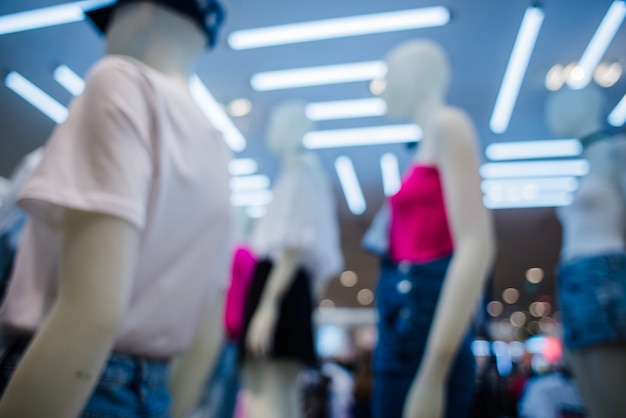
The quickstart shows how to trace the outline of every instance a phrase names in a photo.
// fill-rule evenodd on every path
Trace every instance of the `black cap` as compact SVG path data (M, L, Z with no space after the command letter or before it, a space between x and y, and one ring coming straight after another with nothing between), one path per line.
M207 36L208 40L208 46L213 47L217 40L217 34L220 26L224 18L224 11L218 0L148 0L151 2L160 4L190 18L197 23ZM111 5L84 12L86 15L104 35L107 31L113 12L117 6L147 0L119 0Z

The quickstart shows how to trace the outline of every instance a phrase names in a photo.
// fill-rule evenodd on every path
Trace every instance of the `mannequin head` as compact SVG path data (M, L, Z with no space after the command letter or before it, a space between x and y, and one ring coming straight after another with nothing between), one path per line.
M132 3L148 3L157 4L191 20L202 30L206 37L207 42L207 46L212 47L216 44L218 32L224 18L224 11L218 0L118 0L113 4L87 11L86 14L101 33L108 33L110 29L110 24L115 11Z
M434 42L426 39L416 39L402 43L391 50L386 58L388 68L387 77L387 84L382 96L386 102L388 115L394 117L415 117L421 104L428 103L442 103L449 84L450 72L448 57L442 48Z
M130 56L161 72L180 79L185 82L195 69L196 61L205 49L206 41L206 36L195 22L184 16L156 3L146 2L133 2L116 8L111 19L107 37L107 53Z
M288 101L280 104L271 110L269 116L267 132L267 146L270 151L277 154L292 154L300 152L303 150L302 140L304 135L313 128L313 123L306 115L304 102L295 101Z
M602 115L604 103L604 98L599 90L591 85L583 89L575 90L564 88L550 94L547 100L546 107L546 120L549 128L552 134L558 137L581 138L598 131L602 128Z

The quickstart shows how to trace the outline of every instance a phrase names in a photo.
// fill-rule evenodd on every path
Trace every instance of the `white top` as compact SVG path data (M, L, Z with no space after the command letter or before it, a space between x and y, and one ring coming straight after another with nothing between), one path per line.
M302 250L302 264L311 274L314 280L328 280L338 274L343 267L343 258L340 243L335 201L332 189L316 156L311 153L305 153L294 157L282 170L275 182L273 190L273 198L264 217L257 221L252 232L251 246L260 258L267 257L277 260L285 248L296 248Z
M590 167L590 172L580 180L579 187L571 205L564 207L558 208L557 213L563 227L563 235L561 253L561 260L566 261L578 257L593 256L613 252L626 250L625 236L626 226L626 141L620 141L616 138L611 138L591 145L586 152Z
M131 57L105 56L88 74L85 92L72 103L68 120L56 128L46 147L44 158L23 191L19 202L32 217L24 233L7 297L0 314L2 323L11 327L31 331L38 327L54 301L58 279L56 269L60 245L59 221L65 208L104 213L127 220L141 230L142 240L130 305L117 335L115 349L128 353L157 357L168 357L182 352L190 346L205 314L211 297L228 280L231 221L228 166L230 155L221 135L209 122L193 100L186 87Z

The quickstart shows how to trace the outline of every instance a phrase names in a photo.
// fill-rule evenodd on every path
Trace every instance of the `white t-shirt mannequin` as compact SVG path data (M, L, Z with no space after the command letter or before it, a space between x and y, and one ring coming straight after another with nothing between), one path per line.
M569 206L559 208L557 212L563 230L561 256L561 264L575 264L592 258L615 254L624 256L626 249L626 134L597 133L603 128L602 118L604 99L600 91L592 86L579 90L564 89L551 94L546 105L546 117L549 128L556 137L581 138L583 145L583 156L589 163L589 173L581 179L573 201ZM597 340L588 345L570 348L570 363L592 417L599 418L626 416L626 398L623 391L626 386L626 342L622 338L621 342ZM598 275L604 274L599 271L579 272L589 278L588 287L580 291L596 299L601 297L595 287L602 280ZM622 287L615 306L621 306L622 318L613 318L624 326L623 307L626 303L625 287L626 269L620 273ZM591 316L599 313L593 308L578 304L570 309L584 311L586 307ZM562 275L559 280L560 290L572 279ZM581 335L582 340L587 340L586 335ZM595 330L587 329L585 334Z
M448 268L420 367L407 396L404 408L404 418L441 418L445 402L445 382L460 343L464 336L480 296L495 254L495 243L491 215L483 204L480 186L478 145L472 122L463 110L446 104L445 97L449 85L450 69L446 54L436 43L424 39L415 39L397 46L387 56L388 71L386 88L382 95L387 104L387 114L392 117L409 118L423 129L424 134L415 157L416 162L436 166L440 172L448 221L454 243L454 253Z
M291 360L268 359L277 318L279 300L293 281L297 267L304 266L310 272L315 296L319 297L327 280L340 272L343 265L334 200L330 183L315 155L304 151L302 144L303 135L312 128L312 122L306 117L304 104L297 102L286 102L277 106L271 114L268 124L267 147L282 158L282 167L274 187L274 197L265 216L256 223L253 229L251 244L258 258L270 257L274 263L257 309L252 318L246 340L246 345L252 356L243 363L243 387L246 391L248 415L252 418L296 418L301 416L300 395L297 380L301 364Z
M34 219L22 243L7 300L2 312L4 325L36 333L13 376L0 403L0 416L76 417L84 407L113 348L140 355L170 358L185 353L172 376L173 416L185 416L195 402L221 338L222 293L214 287L227 283L230 212L227 165L230 156L222 139L194 103L187 89L188 77L207 44L207 36L194 21L166 7L148 2L137 2L117 8L108 33L106 57L94 67L83 96L76 99L67 122L59 127L46 147L46 155L22 195L22 202ZM159 278L161 285L174 284L168 293L173 299L183 297L189 321L169 329L180 333L178 337L155 339L144 333L140 339L131 329L137 325L140 333L153 327L146 314L137 311L138 305L148 309L151 304L139 288L151 278ZM172 258L172 248L160 253L158 242L184 247L194 260L177 254L170 273L151 262ZM185 287L173 283L177 278L198 275L202 285L191 296L178 293ZM32 291L42 288L21 285L49 279L58 289L55 299ZM179 197L187 203L182 216L175 215L178 210L173 204ZM149 122L151 111L159 114L159 121ZM205 226L209 235L198 234L200 224ZM186 188L192 193L172 198ZM150 100L162 94L171 100ZM193 222L193 227L182 226L182 220ZM202 259L214 266L205 270ZM157 238L167 230L168 240ZM38 263L27 263L32 255ZM152 181L158 171L159 182ZM201 168L212 165L211 172Z

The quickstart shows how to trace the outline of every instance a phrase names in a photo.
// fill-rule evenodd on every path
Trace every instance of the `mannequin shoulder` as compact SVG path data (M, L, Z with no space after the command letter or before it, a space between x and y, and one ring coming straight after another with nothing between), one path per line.
M86 78L86 90L95 90L105 94L111 91L128 89L129 87L138 86L145 82L145 77L143 76L141 67L134 61L118 55L107 55L99 60L90 70Z
M477 140L474 126L471 119L464 110L456 107L445 107L438 113L436 121L435 130L439 144L444 147L453 146L455 147L474 146Z

